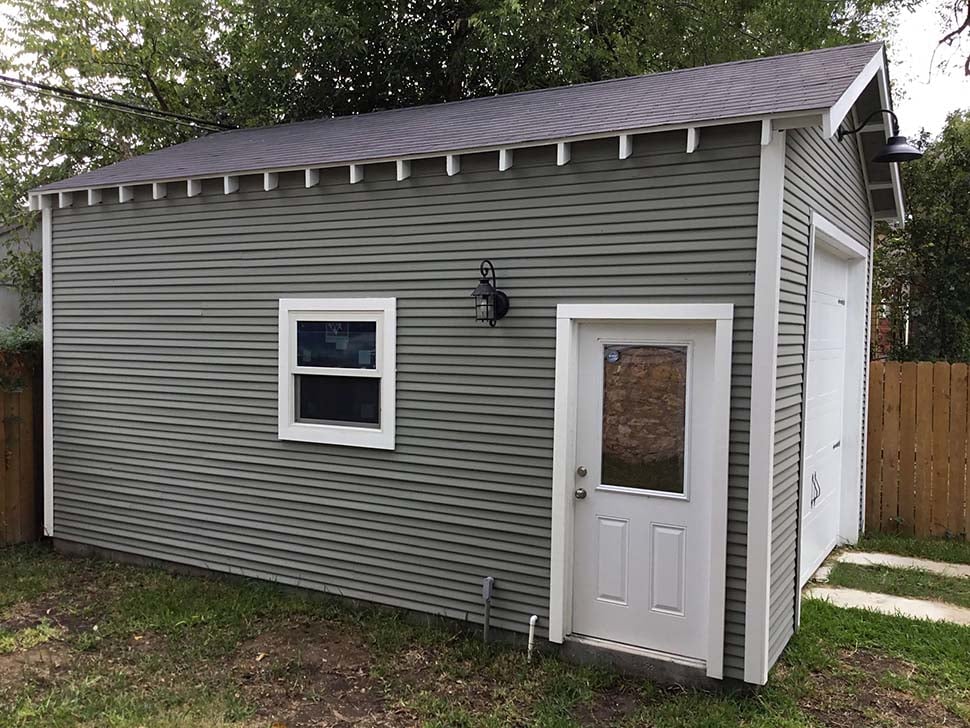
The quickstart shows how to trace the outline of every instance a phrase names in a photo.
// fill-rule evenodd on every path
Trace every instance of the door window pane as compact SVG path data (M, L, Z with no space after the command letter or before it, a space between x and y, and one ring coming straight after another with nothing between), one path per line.
M380 378L315 375L295 375L296 387L297 421L318 424L350 424L358 426L380 426Z
M601 482L605 484L675 493L684 493L684 473L687 377L687 348L682 346L631 345L605 347L602 428L602 461Z
M374 369L376 365L376 337L377 325L375 321L297 321L297 365L302 366Z

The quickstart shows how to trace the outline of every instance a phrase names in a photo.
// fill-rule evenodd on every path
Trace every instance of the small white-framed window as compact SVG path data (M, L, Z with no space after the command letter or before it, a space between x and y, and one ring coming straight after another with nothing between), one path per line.
M393 449L395 436L396 298L326 298L322 299L279 299L279 439L385 449Z

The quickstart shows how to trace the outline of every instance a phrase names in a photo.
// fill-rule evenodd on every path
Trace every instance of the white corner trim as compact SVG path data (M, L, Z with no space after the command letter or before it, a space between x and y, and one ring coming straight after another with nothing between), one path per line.
M747 543L746 550L746 570L744 680L749 683L763 684L767 681L770 589L772 495L776 381L785 155L785 132L773 131L768 144L761 147L755 277L754 321L751 375Z
M311 188L319 185L320 179L320 169L307 168L305 171L305 188Z
M411 175L411 161L406 159L396 160L396 178L399 182L408 179Z
M461 159L460 155L454 154L448 154L446 157L446 171L448 176L453 176L460 173L461 165Z
M572 593L572 545L573 515L570 492L575 453L578 376L578 326L583 321L712 321L715 325L715 368L714 399L710 410L721 419L712 460L712 470L719 482L713 483L709 617L708 655L705 661L708 676L721 679L723 672L723 654L726 571L727 487L730 414L731 357L734 308L730 303L667 304L582 303L557 305L555 371L552 516L550 570L549 641L561 644L571 633Z
M857 100L876 73L884 68L884 53L881 47L857 77L856 77L831 108L823 114L823 133L825 138L830 138L835 135L842 122L846 117Z
M53 496L54 485L53 448L53 346L52 273L52 210L48 208L42 211L42 315L43 337L43 451L44 460L43 477L44 504L43 509L43 524L44 534L49 537L54 536L54 519Z
M498 167L499 171L506 171L512 168L514 154L512 148L501 148L499 151L499 156Z
M364 169L362 165L352 164L349 167L349 180L351 184L356 184L364 180Z
M571 144L568 142L558 142L556 146L557 148L557 166L563 166L569 163L571 156Z
M157 182L152 184L152 195L154 200L158 200L166 198L167 194L167 184L163 182Z
M618 138L618 158L622 160L628 158L632 155L633 141L633 136L630 134L621 134Z
M698 147L700 139L700 130L696 127L687 127L686 153L690 154L694 153Z
M396 298L285 298L279 300L278 397L278 439L389 450L395 449L396 386ZM295 404L296 388L294 381L296 374L306 375L372 377L380 379L380 427L373 427L302 422L297 421ZM375 321L377 325L377 348L375 365L373 369L306 367L297 366L296 332L298 320L332 321L337 320Z

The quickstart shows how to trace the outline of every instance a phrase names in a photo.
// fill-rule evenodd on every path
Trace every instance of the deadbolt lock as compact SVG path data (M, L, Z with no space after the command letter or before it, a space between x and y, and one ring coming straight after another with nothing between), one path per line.
M581 465L577 468L576 473L579 477L586 477L588 473L587 469L586 467Z

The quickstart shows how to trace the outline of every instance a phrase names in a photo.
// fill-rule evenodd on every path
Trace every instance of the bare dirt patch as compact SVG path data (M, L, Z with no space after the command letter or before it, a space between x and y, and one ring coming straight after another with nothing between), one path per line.
M289 624L276 627L243 644L237 651L231 669L233 677L248 700L258 705L257 715L273 724L289 728L363 726L409 726L415 723L410 712L386 703L382 683L370 675L371 658L367 647L360 636L343 626L311 620L295 620Z
M929 726L969 726L966 722L933 697L918 697L886 684L886 679L892 675L909 679L918 668L906 662L869 650L857 650L843 653L842 662L849 670L851 677L825 672L813 673L814 688L801 705L803 710L830 728L855 728L861 725L878 725L887 728L925 728Z
M62 642L50 642L30 649L11 653L0 654L0 693L21 688L28 681L47 683L53 682L57 676L68 669L72 658L71 650Z

